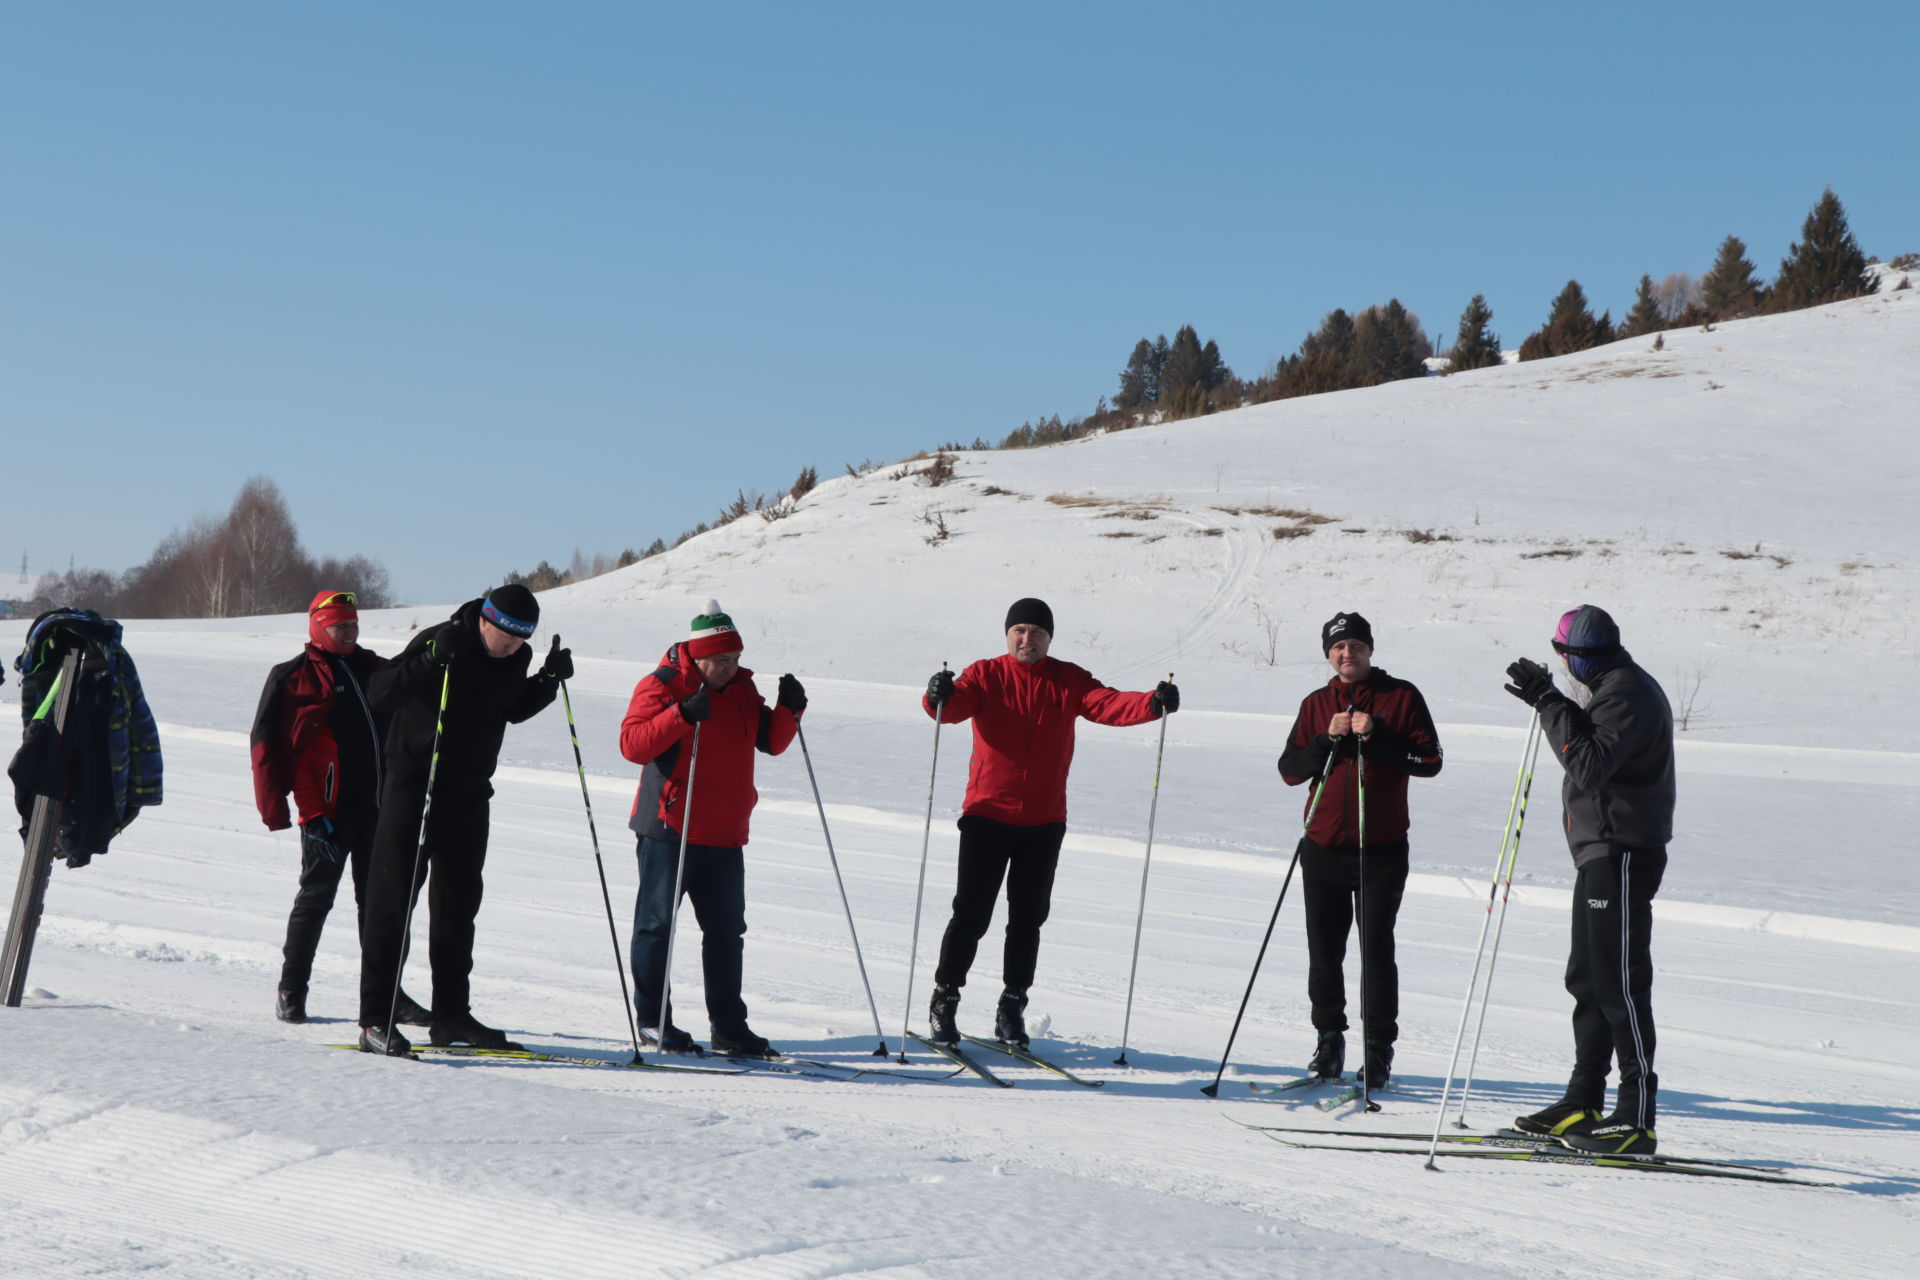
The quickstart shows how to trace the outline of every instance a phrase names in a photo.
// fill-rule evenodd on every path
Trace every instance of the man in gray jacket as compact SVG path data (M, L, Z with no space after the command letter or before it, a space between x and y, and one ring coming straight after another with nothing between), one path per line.
M1565 770L1563 801L1568 839L1575 865L1571 947L1565 982L1574 1002L1575 1065L1563 1100L1514 1124L1525 1132L1556 1136L1568 1147L1590 1152L1648 1154L1656 1150L1655 1030L1651 1007L1651 904L1665 872L1675 798L1672 712L1662 688L1621 646L1619 629L1604 609L1587 604L1562 616L1552 647L1561 657L1573 696L1556 691L1549 671L1526 658L1509 665L1507 690L1537 710L1546 739ZM1617 1061L1619 1078L1614 1110L1602 1117L1607 1075Z

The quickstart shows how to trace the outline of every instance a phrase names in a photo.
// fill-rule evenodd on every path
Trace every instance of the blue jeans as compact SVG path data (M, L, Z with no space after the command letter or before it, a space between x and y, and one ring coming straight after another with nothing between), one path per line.
M700 930L706 1004L711 1029L717 1033L739 1032L747 1027L747 1010L741 995L745 933L744 862L742 848L688 844L682 891L691 900ZM637 848L639 879L630 952L636 1012L642 1028L657 1027L661 1020L660 1002L666 973L669 930L673 914L673 890L679 859L679 843L640 836ZM670 999L667 1021L672 1022Z

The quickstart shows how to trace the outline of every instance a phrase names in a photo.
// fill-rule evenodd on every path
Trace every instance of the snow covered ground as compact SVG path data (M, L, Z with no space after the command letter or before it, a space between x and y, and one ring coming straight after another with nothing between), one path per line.
M891 1047L899 1044L932 733L916 697L929 671L996 652L1005 605L1024 593L1049 598L1061 626L1054 651L1127 688L1176 673L1187 707L1170 721L1128 1068L1116 1067L1157 728L1082 732L1068 839L1031 1010L1043 1050L1107 1085L1095 1092L1017 1067L1011 1091L964 1077L943 1083L692 1076L503 1062L396 1063L324 1048L351 1038L357 957L344 904L324 940L305 1028L270 1018L297 842L262 830L252 809L245 732L265 668L297 650L300 618L129 624L129 639L164 731L168 798L91 868L56 870L24 1008L0 1012L0 1275L427 1276L1040 1276L1911 1275L1920 1231L1920 896L1911 883L1920 797L1906 714L1918 696L1920 305L1912 289L1809 312L1617 344L1582 356L1275 405L1033 452L960 455L955 482L931 488L894 468L825 482L783 521L745 520L617 574L543 596L544 622L576 651L573 697L623 946L636 875L624 820L634 777L613 743L625 696L709 594L734 612L763 681L792 669L813 696L806 731ZM1523 737L1525 711L1499 690L1512 656L1542 655L1559 612L1587 600L1612 609L1637 657L1694 711L1682 742L1679 832L1655 927L1664 1149L1775 1164L1845 1189L1790 1188L1534 1165L1292 1150L1229 1122L1431 1130ZM1425 689L1449 755L1442 775L1413 785L1415 875L1400 924L1404 1036L1382 1116L1323 1115L1303 1101L1254 1098L1244 1084L1296 1072L1310 1043L1297 897L1287 903L1219 1102L1203 1099L1284 872L1302 796L1279 785L1272 762L1301 696L1320 681L1318 625L1342 607L1373 620L1381 664ZM476 960L475 1011L538 1046L616 1058L627 1031L566 729L558 708L508 734ZM787 1050L871 1066L874 1034L798 751L763 763L749 867L748 996L755 1026ZM1488 1127L1557 1097L1570 1049L1562 970L1570 866L1556 832L1556 770L1544 760L1467 1119ZM951 877L966 735L944 735L913 1018L919 1025ZM451 603L366 617L363 642L390 653ZM990 938L960 1020L984 1031L995 965ZM698 1008L695 947L676 966L685 1008ZM0 651L17 652L24 627L0 623Z

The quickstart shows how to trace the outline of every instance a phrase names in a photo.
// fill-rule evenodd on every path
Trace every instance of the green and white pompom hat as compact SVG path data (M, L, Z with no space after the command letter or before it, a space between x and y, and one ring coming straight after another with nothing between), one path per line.
M709 599L700 614L693 618L687 643L688 652L694 659L706 658L728 653L737 653L743 651L744 643L731 618L722 609L717 600Z

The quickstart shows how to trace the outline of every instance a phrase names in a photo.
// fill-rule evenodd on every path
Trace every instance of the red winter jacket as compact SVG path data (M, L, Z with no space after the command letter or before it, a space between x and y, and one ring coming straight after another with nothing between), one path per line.
M1409 820L1406 794L1409 777L1434 777L1442 768L1443 754L1430 713L1416 687L1375 667L1365 680L1346 685L1337 676L1303 700L1278 768L1288 786L1317 782L1331 752L1335 758L1307 837L1322 848L1351 848L1359 845L1357 751L1363 749L1366 763L1366 842L1371 846L1399 843L1407 838ZM1351 707L1370 713L1376 722L1365 744L1349 733L1337 743L1324 732L1333 715ZM1304 805L1311 808L1314 790L1310 787Z
M751 671L743 667L724 688L711 691L712 715L701 724L690 828L684 832L692 844L739 848L748 842L750 816L758 798L754 784L755 750L778 756L794 741L798 717L784 706L768 706L753 682ZM621 728L620 745L624 758L645 767L629 824L638 834L677 839L682 834L694 729L679 713L678 702L698 691L703 678L680 644L669 648L659 668L638 682Z
M1157 718L1150 705L1152 693L1111 690L1078 665L1047 657L1028 665L1007 654L975 662L956 678L954 697L939 710L943 724L973 720L974 745L963 812L1016 826L1037 826L1066 820L1066 784L1074 747L1076 717L1111 726L1137 725ZM923 695L923 707L931 718L934 707Z
M371 677L387 660L359 646L346 655L330 655L309 643L301 655L274 667L267 677L250 735L252 769L257 810L270 831L291 826L287 796L291 789L302 823L321 817L338 818L344 809L368 817L377 811L381 745L387 718L372 709L366 690ZM352 735L343 745L339 735Z

